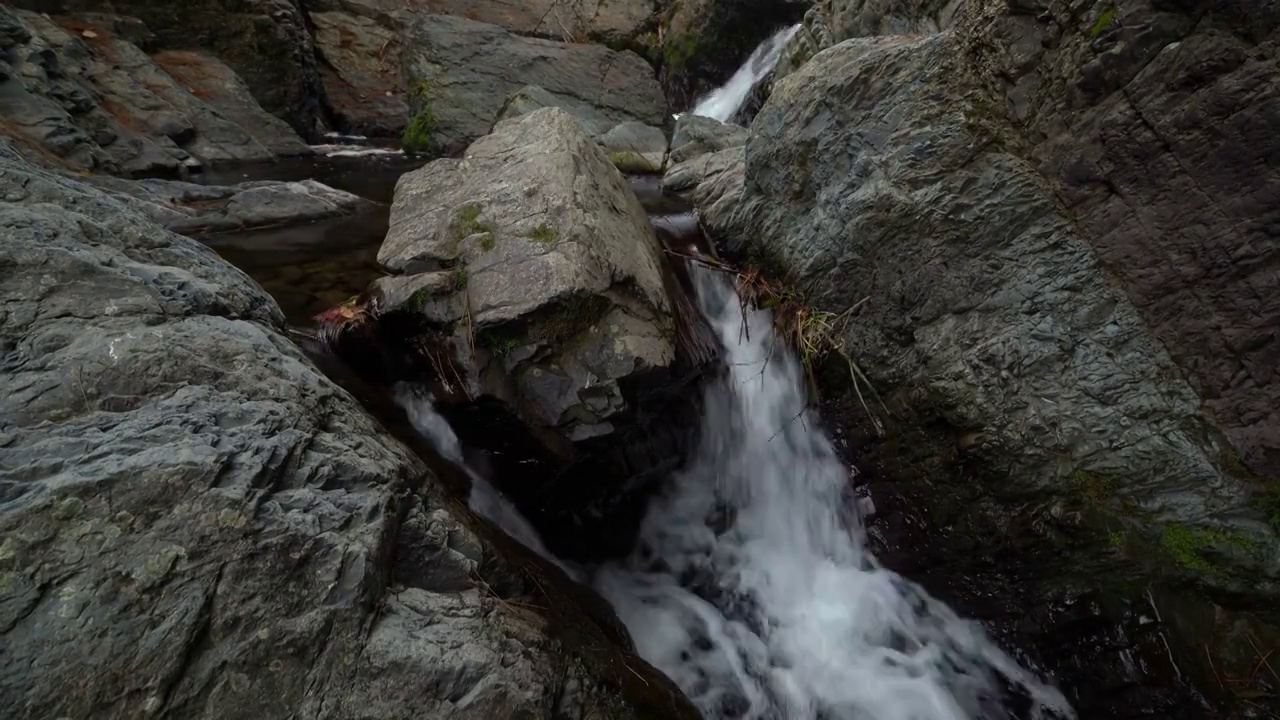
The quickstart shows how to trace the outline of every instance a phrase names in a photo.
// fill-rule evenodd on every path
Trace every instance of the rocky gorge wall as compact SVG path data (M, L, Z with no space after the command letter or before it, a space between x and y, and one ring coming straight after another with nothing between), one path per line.
M1132 597L1152 589L1180 645L1179 662L1207 680L1246 675L1270 645L1247 638L1274 636L1280 541L1273 468L1276 273L1274 119L1276 13L1264 3L1238 8L1212 3L832 2L812 8L778 71L782 78L749 129L744 149L715 152L689 191L716 237L784 276L821 309L851 315L843 345L886 400L888 430L879 438L868 422L856 458L902 484L923 483L919 497L944 518L975 538L975 551L998 536L1018 547L1039 536L1063 553L1060 570L1045 569L1051 587L1109 586ZM851 384L845 367L827 376L832 387Z

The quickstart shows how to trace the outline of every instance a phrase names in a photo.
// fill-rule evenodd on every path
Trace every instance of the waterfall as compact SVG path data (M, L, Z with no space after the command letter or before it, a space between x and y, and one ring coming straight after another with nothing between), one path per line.
M1006 718L1074 717L1065 699L997 648L978 625L961 619L917 585L880 566L865 546L863 526L849 495L849 474L806 402L804 379L794 354L774 341L768 311L743 311L734 288L722 273L697 269L698 303L725 346L725 376L707 388L701 443L690 462L649 509L633 556L597 570L595 584L630 630L640 654L675 680L709 720L998 720ZM1021 717L1005 707L1008 686L1030 707Z
M709 720L1068 720L1076 717L1064 696L997 647L978 624L963 619L916 584L881 566L866 546L864 527L851 491L849 473L807 402L805 384L795 353L774 338L769 310L744 308L727 274L694 266L697 304L724 346L723 375L705 388L704 415L698 448L648 508L632 555L592 570L570 569L573 578L586 579L611 603L633 637L638 653L674 680ZM722 120L734 115L754 84L770 72L795 27L781 31L760 47L726 85L701 100L692 112ZM476 472L468 504L540 554L550 558L534 530L510 502ZM451 461L464 463L454 432L420 395L402 394L400 398L416 427Z
M711 118L723 122L728 122L742 106L755 85L768 75L775 67L784 47L800 26L798 24L779 31L760 45L747 60L724 85L709 93L697 102L692 114Z
M850 475L806 401L804 378L794 353L774 340L769 311L744 309L727 274L694 268L698 305L724 345L724 376L706 387L703 426L694 456L648 509L632 556L595 569L592 581L629 629L642 656L673 679L709 720L1039 720L1075 718L1067 700L993 644L979 625L963 619L912 582L880 566L866 547L864 529L850 493ZM592 575L553 558L516 508L479 474L468 470L473 480L469 506L581 581ZM433 410L430 396L402 387L396 396L415 426L446 459L465 467L461 445L446 420Z

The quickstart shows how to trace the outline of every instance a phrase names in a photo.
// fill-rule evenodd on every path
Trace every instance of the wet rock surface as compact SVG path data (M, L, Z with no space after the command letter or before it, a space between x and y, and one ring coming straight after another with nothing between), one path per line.
M825 307L847 308L867 298L846 339L872 377L893 388L906 384L939 403L954 426L979 433L984 460L1007 471L1022 488L1057 489L1076 473L1117 478L1113 492L1143 506L1155 521L1216 524L1238 512L1242 520L1233 529L1266 549L1273 538L1261 516L1250 522L1240 489L1221 473L1193 388L1176 378L1168 353L1147 334L1140 316L1121 294L1109 288L1087 243L1081 239L1028 164L995 144L985 128L969 120L978 110L965 102L965 87L943 76L955 50L947 35L918 40L882 39L851 40L820 54L781 83L754 125L747 146L743 199L728 217L709 214L706 219L726 237L752 238ZM826 106L825 97L849 98L838 110ZM1020 258L1018 263L999 262L1006 254ZM856 148L853 157L836 148Z
M410 118L404 83L401 79L399 19L386 18L382 20L342 11L317 11L313 8L308 15L313 27L315 48L320 58L320 72L327 99L338 123L346 131L369 136L400 136Z
M216 58L196 52L172 52L150 57L128 38L148 44L151 31L138 21L114 16L52 19L29 12L0 8L0 20L9 30L4 41L7 58L0 90L0 118L8 131L54 161L77 169L133 175L174 175L215 162L265 160L281 155L310 153L309 149L287 125L259 108L240 79Z
M488 133L508 97L527 85L536 85L556 95L591 106L615 123L633 121L662 126L667 120L667 106L651 67L644 59L630 51L619 52L599 45L580 45L514 35L498 26L445 15L414 17L401 42L407 50L403 57L405 83L415 93L410 106L416 120L421 117L422 144L441 154L458 154L476 139Z
M704 196L718 186L717 178L726 172L740 175L746 142L748 135L746 129L736 125L721 123L713 119L685 114L677 122L672 141L668 167L663 178L663 192L691 199L697 197L703 206L711 204Z
M154 716L178 718L353 717L693 718L697 716L662 677L628 652L615 626L586 595L449 499L440 480L285 339L279 308L259 287L199 244L156 226L125 199L31 167L6 150L0 157L0 220L8 238L0 249L0 341L4 350L0 533L0 626L6 652L0 657L0 703L7 718Z
M690 108L698 98L726 81L759 44L781 28L799 22L810 3L806 0L766 0L762 2L747 0L685 0L670 4L663 33L661 75L663 89L674 108Z

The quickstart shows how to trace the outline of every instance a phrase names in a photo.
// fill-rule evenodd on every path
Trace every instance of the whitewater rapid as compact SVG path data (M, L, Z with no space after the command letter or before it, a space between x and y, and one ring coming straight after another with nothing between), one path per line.
M710 720L997 720L1014 716L1004 707L1005 685L1021 688L1032 704L1028 717L1074 717L1065 699L994 645L978 625L961 619L915 584L880 566L866 548L863 527L850 494L849 473L806 403L804 378L792 351L775 343L768 311L743 309L725 274L696 269L698 303L725 347L724 376L706 390L704 423L695 456L647 511L636 552L626 561L599 569L594 582L629 628L641 655L675 680Z

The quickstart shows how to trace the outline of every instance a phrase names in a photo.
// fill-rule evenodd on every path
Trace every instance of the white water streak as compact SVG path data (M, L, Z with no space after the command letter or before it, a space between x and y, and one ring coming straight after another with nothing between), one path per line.
M723 122L728 122L742 106L755 85L768 75L775 67L784 47L800 26L798 24L779 31L759 46L746 61L725 84L700 99L693 110L692 114L711 118Z
M755 310L744 319L737 296L727 278L698 270L699 303L725 345L726 377L708 388L700 445L688 467L677 475L665 495L652 503L642 527L640 544L632 559L599 570L595 582L631 631L641 655L672 677L710 719L779 720L992 720L1013 716L1000 703L999 675L1043 707L1071 718L1069 706L1060 694L1031 675L988 640L979 626L961 619L913 583L879 566L864 545L863 527L848 495L849 474L806 405L803 377L793 353L774 342L769 313ZM1028 717L1051 717L1036 709Z
M394 399L405 411L411 423L420 436L428 440L442 457L467 473L471 481L471 489L468 498L468 507L477 514L488 519L526 547L558 565L575 578L581 576L577 571L562 563L547 550L533 527L504 495L486 479L467 465L459 439L447 420L435 410L433 400L429 392L401 383L395 390Z

